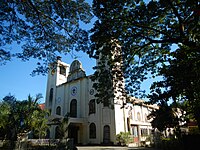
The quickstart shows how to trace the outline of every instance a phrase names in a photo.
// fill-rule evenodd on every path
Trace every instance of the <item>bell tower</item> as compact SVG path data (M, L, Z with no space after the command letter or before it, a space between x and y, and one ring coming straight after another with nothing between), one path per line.
M110 78L112 83L112 87L108 87L108 86L105 88L113 88L114 99L114 103L123 106L125 102L125 96L126 98L125 91L125 82L123 74L123 64L122 53L122 49L117 40L111 40L111 42L107 45L111 45L109 46L102 46L98 51L99 54L97 59L96 60L97 71L99 76L103 74L104 76L103 72L107 71L106 74L108 71L107 77L111 76ZM99 78L98 76L97 79Z
M49 65L49 69L47 82L46 95L46 99L45 104L46 108L50 110L50 113L52 109L53 110L55 103L56 88L57 86L67 82L67 79L69 71L69 65L61 61L61 57L57 57L57 60Z
M116 138L115 136L121 132L127 132L127 121L125 117L125 110L124 106L126 103L125 82L123 74L123 64L122 53L122 49L117 40L111 40L108 44L103 46L99 49L98 50L98 59L96 60L97 72L97 81L95 82L99 82L99 87L98 86L97 89L97 93L103 97L101 97L96 98L98 99L103 103L102 114L106 113L106 115L102 115L102 119L105 126L107 125L112 127L110 131L114 137L111 139L115 140ZM109 123L109 117L107 116L112 116ZM110 96L105 96L108 94ZM100 76L103 75L103 77Z

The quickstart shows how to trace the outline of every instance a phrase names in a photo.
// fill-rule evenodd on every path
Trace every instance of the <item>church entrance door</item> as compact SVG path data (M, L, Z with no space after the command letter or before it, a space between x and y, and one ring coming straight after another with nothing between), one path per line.
M104 126L103 139L103 143L105 144L109 144L110 142L110 127L107 125Z
M74 125L71 125L69 126L68 137L73 139L74 143L74 144L78 144L78 133L79 127Z

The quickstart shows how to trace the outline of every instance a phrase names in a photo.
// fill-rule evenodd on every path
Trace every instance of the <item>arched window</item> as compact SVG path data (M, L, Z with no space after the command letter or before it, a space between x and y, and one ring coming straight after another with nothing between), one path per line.
M53 105L52 104L53 98L53 88L50 89L49 100L49 106Z
M73 99L70 104L70 117L77 117L77 100L75 99Z
M93 100L90 100L89 105L89 114L95 113L96 108L95 107L95 99L91 99Z
M141 121L141 116L139 112L137 112L137 120L140 121Z
M110 143L110 127L107 125L104 126L103 139L103 143Z
M61 115L61 107L59 105L56 109L56 113L57 115Z
M91 123L89 127L89 138L94 139L92 138L96 138L96 125L93 123Z
M59 139L60 137L60 133L59 128L60 127L56 126L55 131L55 139Z

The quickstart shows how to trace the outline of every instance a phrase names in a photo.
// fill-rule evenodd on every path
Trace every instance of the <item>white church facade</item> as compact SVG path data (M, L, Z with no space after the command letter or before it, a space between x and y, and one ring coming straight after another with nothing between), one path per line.
M97 104L94 96L96 92L93 86L93 82L91 79L91 75L87 77L81 63L77 60L73 61L71 65L65 63L58 59L56 63L51 68L48 75L47 87L46 92L46 96L45 107L50 110L50 115L51 120L55 120L69 115L68 128L67 133L69 138L74 138L74 143L83 145L92 144L117 144L116 139L116 135L122 132L130 132L133 137L133 142L141 142L143 138L149 136L152 129L150 121L146 119L148 115L153 109L157 109L157 107L152 105L145 105L142 100L136 99L131 97L128 104L127 102L123 108L119 103L113 103L114 107L110 107L109 105L105 105L101 103ZM50 129L50 138L54 139L58 138L58 125L52 123Z

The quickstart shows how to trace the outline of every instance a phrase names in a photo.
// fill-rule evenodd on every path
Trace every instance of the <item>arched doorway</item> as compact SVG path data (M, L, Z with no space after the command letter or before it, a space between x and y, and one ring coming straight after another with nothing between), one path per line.
M103 143L105 144L109 144L110 142L110 129L109 125L105 125L104 127L103 134Z
M89 127L89 138L91 139L95 139L96 137L96 125L93 123L91 123Z
M75 145L76 144L78 143L78 135L79 127L74 124L70 124L68 128L68 138L72 138Z
M59 139L60 137L60 133L59 128L60 127L56 126L55 131L55 139Z

